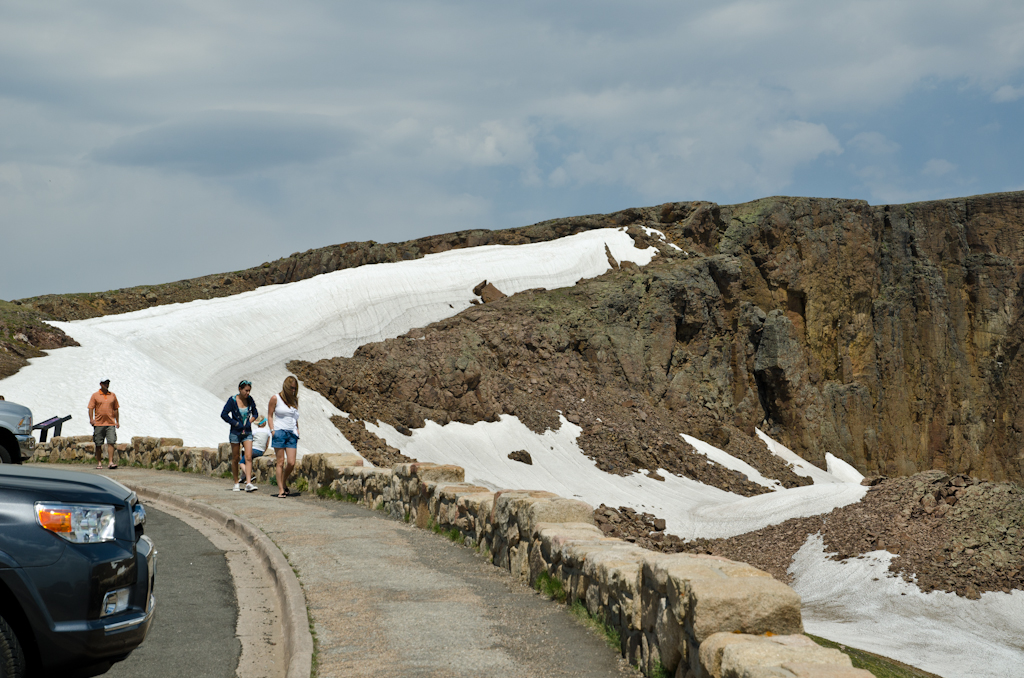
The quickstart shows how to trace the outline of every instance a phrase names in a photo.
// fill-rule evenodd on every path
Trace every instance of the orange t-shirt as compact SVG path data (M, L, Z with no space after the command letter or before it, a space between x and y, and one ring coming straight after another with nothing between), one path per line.
M116 396L112 391L104 395L102 391L98 391L91 396L87 409L94 411L94 426L112 426L116 425L115 414L119 409L119 405Z

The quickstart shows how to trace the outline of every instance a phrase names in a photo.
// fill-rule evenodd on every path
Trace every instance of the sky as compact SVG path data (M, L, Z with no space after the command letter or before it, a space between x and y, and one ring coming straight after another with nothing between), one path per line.
M48 2L7 0L0 5L0 282L0 299L154 284L252 266L308 249L357 240L393 241L474 228L507 228L555 218L686 200L738 203L776 194L852 198L886 204L1024 189L1024 4L1018 0L821 2L812 0L514 2L420 0L247 2L208 0Z

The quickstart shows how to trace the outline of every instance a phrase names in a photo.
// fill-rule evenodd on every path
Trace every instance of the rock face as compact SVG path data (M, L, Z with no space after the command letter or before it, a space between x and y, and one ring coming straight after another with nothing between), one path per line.
M870 473L908 475L935 467L992 479L1021 481L1024 459L1020 452L1024 421L1020 390L1024 364L1017 356L1022 337L1021 267L1024 262L1024 194L1015 193L897 206L872 207L851 200L769 199L726 208L710 206L668 216L676 222L667 229L679 242L723 261L715 277L723 297L720 305L736 324L735 351L755 349L752 375L761 407L769 432L803 456L818 463L827 451ZM743 329L759 326L760 342L742 342Z

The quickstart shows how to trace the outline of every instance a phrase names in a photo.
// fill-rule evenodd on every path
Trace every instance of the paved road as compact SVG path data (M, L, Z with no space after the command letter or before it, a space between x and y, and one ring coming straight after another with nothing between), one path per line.
M533 676L614 678L635 675L603 641L577 623L561 605L545 600L465 547L454 546L444 538L358 506L310 497L275 499L267 486L252 494L230 492L230 483L189 474L122 468L109 474L121 480L201 501L244 518L267 534L283 551L300 577L318 643L319 676L465 677L494 676L528 678ZM176 675L215 675L204 671L183 669L185 656L175 658ZM164 556L168 549L161 545L160 582L167 579ZM189 624L214 604L193 609ZM230 605L223 597L216 606ZM230 628L229 620L216 625Z
M115 665L104 675L113 678L179 678L183 676L201 676L205 678L230 678L235 675L241 645L236 635L237 603L232 579L224 553L198 531L176 518L148 505L146 531L158 548L157 576L155 586L157 609L152 627L145 642L125 660Z

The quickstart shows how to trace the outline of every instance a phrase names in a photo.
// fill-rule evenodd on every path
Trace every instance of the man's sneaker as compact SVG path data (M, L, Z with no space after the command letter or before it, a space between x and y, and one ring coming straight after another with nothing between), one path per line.
M247 492L252 492L257 491L258 488L253 484L249 481L246 485L245 490Z
M241 491L240 483L235 483L232 490L236 492Z

